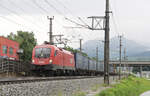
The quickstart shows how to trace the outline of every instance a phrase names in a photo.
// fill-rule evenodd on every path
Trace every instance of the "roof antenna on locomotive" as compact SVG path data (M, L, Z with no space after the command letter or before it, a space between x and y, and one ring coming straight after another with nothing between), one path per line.
M50 42L46 41L44 41L44 44L50 44Z

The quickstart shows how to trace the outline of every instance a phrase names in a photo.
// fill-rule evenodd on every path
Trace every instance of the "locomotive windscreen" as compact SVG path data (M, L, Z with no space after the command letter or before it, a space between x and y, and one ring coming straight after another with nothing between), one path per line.
M35 57L38 58L49 58L50 57L51 49L49 48L35 48Z

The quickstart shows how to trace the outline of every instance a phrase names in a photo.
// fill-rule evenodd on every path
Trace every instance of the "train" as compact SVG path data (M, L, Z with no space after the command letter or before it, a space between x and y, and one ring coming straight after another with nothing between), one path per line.
M0 36L0 59L6 59L15 60L19 60L19 55L17 53L19 49L19 43L15 41L14 41L2 36Z
M45 74L49 76L50 75L90 75L103 74L104 70L104 64L103 64L100 62L83 55L81 52L77 52L73 53L69 51L65 50L61 48L59 48L54 45L46 44L41 44L43 45L38 45L34 47L32 54L32 67L33 65L32 71L33 71L38 74Z
M71 76L82 75L103 75L104 71L104 64L101 62L94 59L89 58L89 57L84 55L83 53L79 51L74 53L70 51L68 51L62 48L56 47L55 45L51 45L48 43L43 43L45 44L35 46L33 49L32 54L32 59L31 63L24 65L24 67L29 66L30 66L28 73L31 73L33 77L34 76L54 76L67 75ZM2 36L0 36L0 59L4 59L16 61L19 61L19 54L22 53L19 48L19 43L15 41L9 39ZM112 72L114 71L112 67L110 67L110 73L114 73ZM27 72L26 70L25 72Z

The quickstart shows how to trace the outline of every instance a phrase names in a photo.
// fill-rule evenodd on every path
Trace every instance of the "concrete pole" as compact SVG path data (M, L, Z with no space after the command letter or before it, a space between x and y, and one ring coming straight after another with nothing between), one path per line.
M105 17L106 21L105 26L105 38L104 51L104 83L108 85L109 85L109 30L110 32L109 23L109 18L110 20L109 12L110 14L109 7L109 0L106 0L106 6Z

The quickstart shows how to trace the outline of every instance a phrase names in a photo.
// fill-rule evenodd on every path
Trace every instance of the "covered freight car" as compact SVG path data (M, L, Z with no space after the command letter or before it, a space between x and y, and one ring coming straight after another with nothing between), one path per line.
M104 66L101 62L97 62L96 60L91 59L86 56L83 56L82 53L76 52L78 53L74 53L75 59L75 66L77 71L82 73L83 74L89 74L90 72L90 74L94 72L95 73L99 73L103 72L104 68Z
M89 60L89 70L92 71L96 71L97 67L96 69L97 66L96 65L96 60L90 59Z
M76 52L75 54L74 52L75 60L75 66L76 70L87 70L88 71L89 70L88 57L83 56L81 53Z
M97 70L97 71L104 72L104 64L102 62L98 61Z

